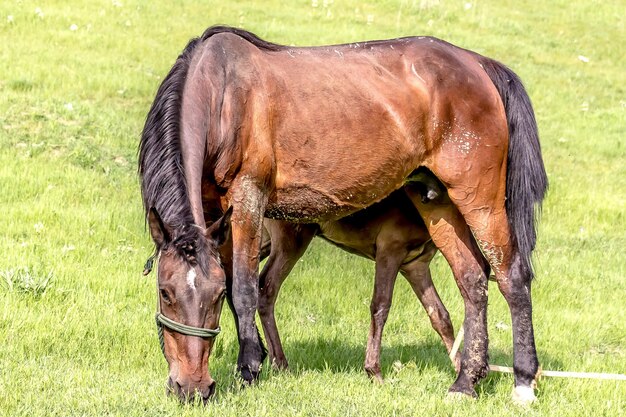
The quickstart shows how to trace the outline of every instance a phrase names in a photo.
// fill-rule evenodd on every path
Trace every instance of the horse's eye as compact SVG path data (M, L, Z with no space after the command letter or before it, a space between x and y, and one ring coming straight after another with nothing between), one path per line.
M165 289L161 289L160 292L161 298L167 305L171 305L172 303L171 299L168 293Z

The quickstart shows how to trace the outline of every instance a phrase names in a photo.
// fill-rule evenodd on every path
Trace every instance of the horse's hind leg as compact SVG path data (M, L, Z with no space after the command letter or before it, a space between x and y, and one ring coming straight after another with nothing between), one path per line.
M534 389L534 381L539 367L535 345L532 320L531 287L531 272L523 270L519 252L513 242L511 229L505 207L505 192L506 174L504 170L498 171L489 166L480 166L478 160L472 165L474 172L467 172L461 177L446 178L449 198L467 224L479 247L494 271L499 287L509 306L512 318L514 353L514 365L515 387L513 394L514 401L527 404L535 400ZM466 346L472 342L466 338ZM506 166L504 163L496 166Z
M487 332L487 275L488 267L485 262L462 215L446 196L424 203L419 192L415 187L408 185L404 189L418 209L426 224L432 239L449 263L464 301L465 309L464 332L466 341L462 352L460 370L456 380L450 389L450 393L461 393L476 397L474 386L481 378L486 376L488 371L487 356L488 339Z
M287 369L288 363L282 345L276 323L274 312L275 303L282 284L296 263L304 253L315 234L316 226L312 225L300 225L279 221L266 220L265 225L271 237L271 248L269 258L260 274L259 283L259 305L258 310L268 347L269 359L272 366L278 369Z
M479 210L466 210L465 217L482 251L489 261L493 268L499 288L508 303L512 320L514 356L514 366L515 388L513 392L513 400L523 404L533 402L536 398L534 394L535 378L539 367L534 338L532 318L531 285L531 277L529 271L524 271L521 265L520 255L514 246L510 234L510 227L504 208L497 211Z
M440 336L449 354L454 343L454 332L450 317L448 312L441 300L433 283L430 272L429 264L436 251L435 247L425 257L421 256L417 259L401 267L401 271L403 275L407 280L427 313L433 328ZM460 368L460 356L458 352L454 362L455 368L458 374Z

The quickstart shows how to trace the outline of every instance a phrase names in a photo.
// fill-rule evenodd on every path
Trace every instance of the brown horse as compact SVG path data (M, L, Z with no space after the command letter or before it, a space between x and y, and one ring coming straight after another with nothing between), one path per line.
M524 402L534 401L534 380L538 367L532 321L531 294L531 254L535 244L535 211L548 187L531 103L517 75L500 63L434 38L418 37L320 47L295 48L266 42L245 30L215 26L188 44L162 83L148 115L140 143L139 162L143 201L159 258L160 322L164 327L163 344L170 371L169 385L182 399L197 393L208 399L215 385L208 372L208 360L214 339L202 337L190 329L217 328L224 296L231 294L240 347L237 364L244 381L255 381L266 353L254 322L258 304L258 267L264 217L309 223L340 218L373 204L408 182L418 169L427 169L446 187L448 200L424 204L418 194L408 191L433 240L450 265L465 302L465 346L462 353L461 369L449 392L476 396L474 385L487 374L487 277L475 254L480 250L489 262L512 314L515 380L514 397ZM218 244L225 239L233 246L218 253Z
M370 307L371 323L367 344L364 368L369 376L379 382L383 382L380 365L380 356L382 333L390 309L395 280L399 271L406 278L428 315L432 326L441 338L449 353L454 342L454 331L449 315L434 286L430 273L429 264L437 250L431 239L427 229L411 201L402 190L398 190L380 202L340 220L323 222L318 224L300 224L266 219L264 224L267 231L261 249L261 258L269 257L260 275L259 313L268 347L270 364L280 369L287 368L288 364L277 329L274 313L274 307L281 286L293 267L303 254L314 236L318 236L349 252L374 260L376 264L374 291ZM425 201L428 195L442 195L441 191L430 190L419 193ZM456 357L456 370L460 368L460 358ZM488 264L484 261L484 267L488 269Z

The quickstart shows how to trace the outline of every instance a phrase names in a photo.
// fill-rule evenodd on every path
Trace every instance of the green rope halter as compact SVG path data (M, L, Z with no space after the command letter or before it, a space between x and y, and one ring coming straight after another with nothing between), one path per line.
M157 303L157 310L155 318L160 346L162 352L165 358L164 337L164 327L181 334L188 336L193 336L206 339L216 337L220 332L222 328L211 329L189 326L175 321L162 314L160 306L160 297L158 289L158 271L156 275ZM157 255L152 255L146 262L144 269L144 275L148 275L152 269L155 259Z

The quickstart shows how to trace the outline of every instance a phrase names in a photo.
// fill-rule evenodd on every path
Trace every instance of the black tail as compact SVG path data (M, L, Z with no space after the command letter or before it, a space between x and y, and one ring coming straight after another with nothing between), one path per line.
M522 269L531 280L534 275L532 265L531 255L536 243L536 225L542 202L548 187L548 181L542 158L536 121L530 99L519 77L511 70L504 65L488 58L481 57L480 61L484 69L498 90L505 108L509 130L509 140L506 187L506 210L515 243L522 262Z

